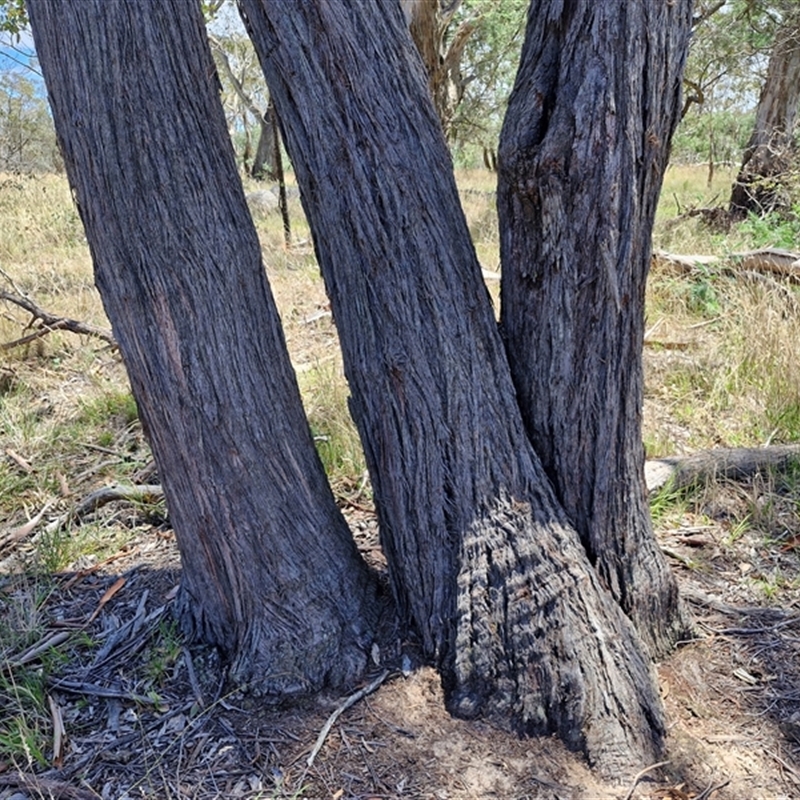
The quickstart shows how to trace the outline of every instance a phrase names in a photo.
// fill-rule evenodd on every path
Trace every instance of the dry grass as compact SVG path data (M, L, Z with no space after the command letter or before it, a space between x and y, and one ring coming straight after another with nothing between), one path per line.
M796 289L769 279L736 280L710 270L687 276L653 273L648 290L648 326L653 344L646 349L647 381L645 439L652 456L718 445L739 445L796 440L800 434L800 341ZM18 520L57 489L57 475L66 463L82 464L91 454L80 446L121 435L101 412L93 422L81 421L86 403L127 396L126 379L118 358L96 342L57 332L31 345L4 353L4 394L0 407L4 444L24 456L38 471L31 477L6 460L0 467L0 505L7 520ZM280 310L311 423L334 481L350 488L361 483L364 466L357 437L345 409L347 393L335 331L326 310L327 302L298 198L291 197L293 247L286 249L277 213L256 218L269 279ZM63 176L15 177L0 178L0 265L14 283L49 310L107 326L93 282L87 246ZM672 167L667 173L655 238L655 246L679 252L721 253L750 245L737 230L727 237L709 231L693 218L671 225L677 198L681 208L707 205L724 197L732 174L718 169L712 187L707 186L705 167ZM498 238L492 174L478 170L457 174L464 208L483 268L494 271L499 267ZM0 341L11 341L23 332L28 315L7 304L0 319ZM117 474L113 465L91 476L94 481ZM136 465L146 457L146 446L139 440ZM254 183L246 187L249 192L264 188ZM497 282L489 283L496 298Z
M648 403L645 419L645 437L652 455L679 452L718 444L733 445L796 440L800 432L800 392L797 290L770 279L736 280L710 270L687 276L653 273L648 292L648 327L653 345L646 349ZM31 345L4 353L5 391L0 409L5 445L24 455L38 470L35 480L7 462L0 467L1 507L8 518L17 520L26 506L33 508L55 489L54 465L80 458L73 449L77 443L109 437L108 422L101 413L92 424L81 422L82 407L94 398L124 397L128 388L119 360L96 342L57 332ZM269 278L281 314L311 422L335 479L358 484L363 473L363 459L346 412L346 389L335 331L326 312L327 304L298 198L291 198L294 247L286 249L279 217L275 213L257 218ZM63 176L0 178L0 264L11 280L49 310L107 326L93 283L88 249ZM707 205L725 195L732 174L717 169L712 187L706 185L705 167L671 167L667 174L656 234L656 246L679 252L723 253L749 244L739 230L726 237L709 231L694 219L669 225L678 198L681 208ZM483 268L494 271L499 267L498 238L492 174L479 170L457 174L464 207ZM20 310L7 304L0 319L0 341L9 341L22 333L28 317ZM496 297L497 282L489 283ZM251 183L250 191L264 188Z

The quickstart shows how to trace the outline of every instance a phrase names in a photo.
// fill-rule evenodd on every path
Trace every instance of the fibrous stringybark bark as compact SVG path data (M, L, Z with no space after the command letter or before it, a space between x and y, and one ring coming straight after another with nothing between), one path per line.
M284 696L353 681L366 665L377 609L374 584L336 507L312 441L261 260L260 248L236 171L199 6L181 1L29 0L28 9L62 151L93 255L96 281L125 362L160 473L182 557L182 625L233 658L232 677L267 695Z
M680 113L680 84L691 21L690 0L646 0L637 4L580 0L566 5L556 0L532 1L521 63L501 136L498 199L501 230L501 325L527 430L566 511L601 578L632 619L653 655L663 655L686 629L674 579L657 546L650 522L644 482L641 430L644 291L650 260L650 236L672 131Z
M440 668L449 709L460 716L495 715L527 733L555 732L609 771L652 759L661 746L664 722L645 656L628 620L600 585L525 436L503 348L457 194L447 148L427 91L423 71L398 5L376 0L313 0L282 5L265 0L240 0L240 8L262 63L296 173L338 329L352 395L351 409L365 447L393 586L404 618L419 634L426 653Z

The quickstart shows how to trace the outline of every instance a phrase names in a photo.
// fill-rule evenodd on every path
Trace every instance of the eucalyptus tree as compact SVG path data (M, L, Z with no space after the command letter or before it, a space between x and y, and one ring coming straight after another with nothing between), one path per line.
M645 519L639 431L642 282L655 199L680 101L680 78L690 19L690 0L642 0L621 17L617 2L533 0L504 146L501 200L508 208L503 248L512 276L532 303L526 310L559 345L530 368L551 406L544 431L523 392L525 344L503 343L457 195L450 158L423 65L398 2L240 0L239 4L276 104L337 323L352 403L370 470L397 614L362 561L334 504L315 455L236 172L199 7L179 0L29 0L29 9L62 149L94 258L97 283L121 348L163 480L185 568L179 606L184 628L224 650L235 678L270 696L288 696L355 680L380 634L381 617L418 637L425 656L440 669L448 708L459 716L493 718L525 734L556 733L608 773L628 770L659 757L666 728L648 657L665 651L685 629L680 606ZM593 264L573 234L581 227L596 250ZM504 329L514 333L511 311L504 308ZM571 459L575 492L566 478Z
M733 216L742 217L751 212L759 214L791 206L791 200L786 191L786 185L797 153L796 130L798 110L800 103L800 7L793 3L780 3L772 11L777 23L766 75L757 104L754 127L743 156L741 168L731 191L730 210Z

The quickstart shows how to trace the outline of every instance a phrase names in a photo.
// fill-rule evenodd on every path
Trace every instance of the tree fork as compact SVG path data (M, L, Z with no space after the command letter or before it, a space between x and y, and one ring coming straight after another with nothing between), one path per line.
M557 732L608 772L654 760L662 744L664 731L659 699L641 644L628 620L598 581L526 437L499 333L459 201L447 148L427 91L423 69L397 4L316 0L286 6L260 0L240 0L240 8L262 63L296 173L337 326L352 396L351 407L367 455L392 583L404 620L418 631L426 652L440 668L449 709L463 716L494 716L527 733Z

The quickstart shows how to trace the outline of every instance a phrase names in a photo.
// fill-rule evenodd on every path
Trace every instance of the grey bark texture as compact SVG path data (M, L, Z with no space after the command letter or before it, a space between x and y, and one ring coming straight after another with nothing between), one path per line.
M675 583L654 538L646 497L641 422L643 394L642 361L645 283L650 262L651 231L672 132L679 117L681 78L691 24L690 0L640 2L532 0L525 43L500 142L498 202L501 233L501 325L525 426L557 494L601 579L633 621L653 656L664 655L687 630Z
M795 130L800 99L800 10L790 9L777 33L768 66L767 76L759 98L754 128L744 154L742 167L732 188L729 211L734 218L743 218L749 213L762 214L778 209L787 208L789 204L784 185L792 165L792 158L796 155Z
M240 0L239 5L263 67L297 177L339 334L352 397L351 410L365 446L393 588L404 620L420 636L425 653L440 667L449 710L461 716L493 716L525 733L557 733L608 773L653 761L662 746L664 724L658 696L639 638L615 601L603 590L526 437L500 336L459 201L447 148L428 93L423 69L398 5L378 0L310 0L300 3Z
M234 679L267 696L282 697L352 682L363 672L379 607L374 584L335 505L310 435L275 307L264 273L259 243L247 209L217 92L216 75L198 4L174 0L111 2L107 0L30 0L28 10L59 139L93 257L96 281L130 376L132 387L160 472L182 558L181 619L184 629L221 648L231 660Z

